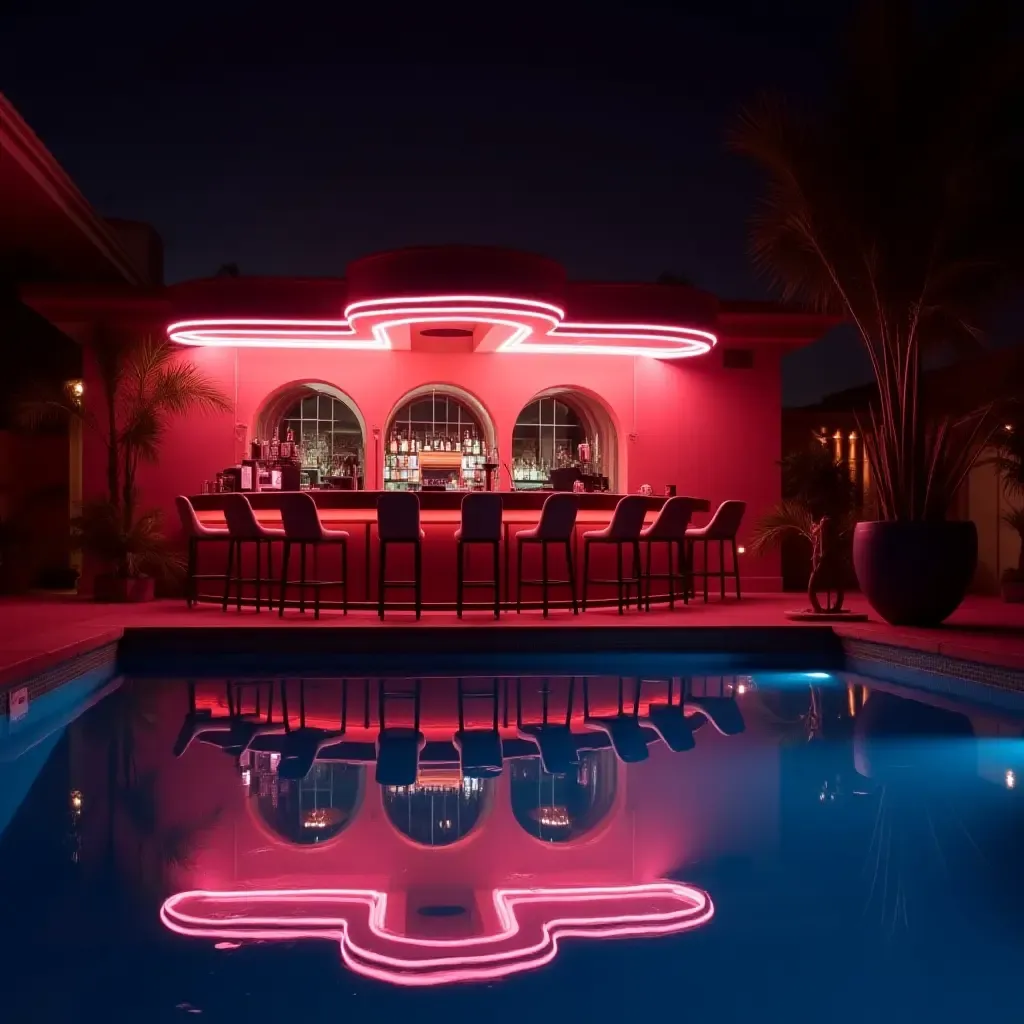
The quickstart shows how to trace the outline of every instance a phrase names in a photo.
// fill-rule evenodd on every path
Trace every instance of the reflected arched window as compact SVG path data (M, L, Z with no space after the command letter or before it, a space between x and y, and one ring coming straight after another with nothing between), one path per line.
M389 820L398 831L419 845L434 847L448 846L465 837L478 823L486 808L494 784L492 780L460 778L457 769L450 778L441 773L435 778L425 775L415 785L407 787L386 787L383 792L383 804Z
M578 472L590 489L614 488L615 434L608 415L595 400L582 393L562 389L540 394L523 408L515 423L512 440L512 469L517 489L547 486L552 483L552 471Z
M552 775L544 771L539 758L524 758L511 762L511 799L513 814L525 831L539 839L551 842L565 842L582 837L595 828L613 807L617 785L617 761L612 750L582 752L576 774Z
M451 489L482 489L486 483L484 467L494 434L468 400L443 388L430 388L415 395L398 408L389 422L385 437L384 470L384 487L390 490Z
M307 776L300 781L281 780L277 773L278 754L257 753L251 759L249 782L250 797L255 800L258 814L271 830L285 840L301 845L312 845L333 838L351 823L361 802L365 770L362 766L316 762Z

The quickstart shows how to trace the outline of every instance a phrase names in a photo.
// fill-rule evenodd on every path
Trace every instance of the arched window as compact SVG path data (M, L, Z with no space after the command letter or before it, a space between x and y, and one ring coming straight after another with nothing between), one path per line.
M582 393L566 389L556 389L537 395L521 412L514 427L512 441L512 468L517 490L551 485L553 470L579 471L589 489L615 489L615 434L610 418L597 402Z
M612 750L582 752L578 767L573 775L553 775L544 771L539 758L524 758L511 762L511 803L514 816L525 831L539 839L549 842L567 842L585 835L596 827L608 814L614 803L617 786L617 760Z
M363 439L361 426L353 410L328 387L320 385L305 385L302 392L282 413L278 435L283 439L290 428L293 432L295 441L301 447L303 471L316 472L319 482L332 476L357 475L347 471L353 464L362 467Z
M465 837L478 823L489 801L493 781L460 777L458 770L449 778L442 771L438 771L435 778L425 777L411 787L386 787L383 792L383 804L389 820L398 831L419 845L434 847L448 846Z
M494 440L494 433L481 408L470 396L450 387L429 387L419 389L398 406L389 423L385 436L384 469L384 487L391 490L450 489L482 489L486 483L484 467Z
M260 817L276 835L297 845L314 845L336 836L350 824L361 802L365 771L363 766L317 762L302 781L281 780L277 773L277 754L254 753L252 762L249 790Z

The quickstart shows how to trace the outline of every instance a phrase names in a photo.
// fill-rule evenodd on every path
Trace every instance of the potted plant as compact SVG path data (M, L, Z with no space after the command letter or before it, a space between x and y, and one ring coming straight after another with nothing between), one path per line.
M181 358L179 350L166 339L126 336L104 327L97 331L91 346L101 386L101 401L92 406L80 383L66 385L57 390L43 386L21 402L21 421L30 426L61 418L78 418L87 430L100 438L106 453L106 493L102 498L87 502L72 524L72 539L81 550L94 557L104 570L94 579L94 596L99 600L132 601L152 599L156 578L179 572L183 560L166 542L160 510L140 511L137 506L137 472L142 461L157 462L162 441L171 418L198 412L227 411L231 406L217 387L189 360Z
M849 565L849 549L857 512L857 493L846 463L835 459L825 444L816 439L805 449L791 453L782 460L782 473L784 500L764 514L757 523L750 544L752 551L759 552L780 546L787 535L802 538L811 549L812 567L808 583L808 596L813 612L820 614L839 614L842 610L846 577ZM823 591L826 595L826 604L822 604L819 595Z
M1013 603L1024 602L1024 506L1019 504L1024 492L1024 430L1011 423L1005 425L997 436L995 455L986 461L995 466L1000 476L1004 492L1012 504L1002 516L1003 521L1017 533L1019 540L1017 565L1006 567L1001 576L1001 592L1004 600Z
M1014 132L1023 83L1016 39L1005 8L984 4L968 5L934 32L924 33L910 2L869 4L852 40L851 57L839 88L816 111L802 112L776 98L766 98L742 114L731 143L761 167L768 184L750 236L754 261L771 276L784 300L804 302L843 319L860 335L879 389L862 428L877 520L857 523L852 553L858 581L872 607L891 623L926 625L940 624L962 601L977 563L977 534L973 523L948 520L957 492L988 439L994 422L987 407L961 417L927 405L922 387L922 360L929 353L954 353L979 341L984 313L1019 277L1024 249L1020 244L1024 210L1019 184L1024 163Z

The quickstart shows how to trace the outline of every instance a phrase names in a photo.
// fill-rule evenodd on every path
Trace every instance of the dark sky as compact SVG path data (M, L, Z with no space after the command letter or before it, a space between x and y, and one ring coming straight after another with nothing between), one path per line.
M348 260L379 249L421 243L470 242L515 246L552 255L577 278L651 280L668 269L726 298L767 298L746 257L746 222L756 197L756 176L723 145L726 130L739 105L767 86L811 99L824 86L852 5L849 1L703 4L697 15L667 0L661 5L478 4L472 7L364 3L358 12L341 3L325 14L300 3L209 14L217 5L93 5L89 15L0 14L0 86L101 213L151 222L165 239L168 281L209 275L227 261L252 274L341 275ZM792 405L867 379L858 345L831 338L786 360L786 399Z

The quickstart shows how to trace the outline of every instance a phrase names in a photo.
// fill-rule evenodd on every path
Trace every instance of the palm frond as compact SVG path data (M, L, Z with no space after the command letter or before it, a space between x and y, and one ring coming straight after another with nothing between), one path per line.
M753 553L761 553L779 547L787 536L802 536L808 543L812 543L812 529L814 520L809 510L802 502L794 500L785 500L776 505L760 517L755 526L749 545Z

